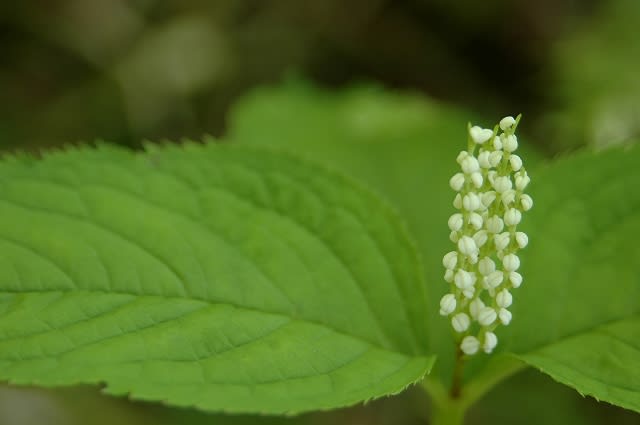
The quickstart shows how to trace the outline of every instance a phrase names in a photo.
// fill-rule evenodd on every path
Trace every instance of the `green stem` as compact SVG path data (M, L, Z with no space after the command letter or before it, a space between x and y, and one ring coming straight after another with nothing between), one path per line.
M448 398L445 403L438 405L434 405L431 414L430 425L463 425L466 409L463 403L459 400Z

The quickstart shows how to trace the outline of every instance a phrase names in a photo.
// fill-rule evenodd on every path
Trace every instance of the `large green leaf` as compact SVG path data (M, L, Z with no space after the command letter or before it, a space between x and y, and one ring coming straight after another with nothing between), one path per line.
M557 162L536 174L536 183L532 188L537 205L528 218L527 228L533 242L524 255L524 273L528 282L519 292L513 307L515 320L508 330L505 349L517 353L520 358L563 383L574 387L582 393L640 412L640 275L637 268L640 263L640 246L637 239L640 234L640 169L636 166L640 161L640 146L630 149L620 149L597 153L584 153Z
M425 291L419 263L400 220L383 202L336 174L281 154L212 144L154 148L141 155L106 147L50 154L41 160L8 157L0 165L0 378L15 383L47 386L103 382L108 393L207 409L240 412L284 413L337 407L399 391L428 372L433 360L426 353Z

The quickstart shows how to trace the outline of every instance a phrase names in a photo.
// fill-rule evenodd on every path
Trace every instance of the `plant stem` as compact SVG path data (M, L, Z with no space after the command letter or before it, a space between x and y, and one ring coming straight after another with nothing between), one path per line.
M456 400L460 398L462 389L462 383L464 363L464 355L458 344L456 351L456 355L451 387L450 392L450 399Z
M447 398L444 403L436 405L434 404L430 420L430 425L463 425L466 410L466 406L458 400Z

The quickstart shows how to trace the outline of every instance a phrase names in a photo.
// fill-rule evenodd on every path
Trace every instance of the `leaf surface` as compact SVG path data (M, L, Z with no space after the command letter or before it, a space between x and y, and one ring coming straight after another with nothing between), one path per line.
M399 391L428 372L434 359L426 354L425 295L420 265L400 220L387 205L341 176L278 153L211 144L156 148L140 155L104 146L46 155L45 159L7 158L0 164L0 377L14 383L48 386L103 382L108 393L211 410L234 412L288 413L342 406Z

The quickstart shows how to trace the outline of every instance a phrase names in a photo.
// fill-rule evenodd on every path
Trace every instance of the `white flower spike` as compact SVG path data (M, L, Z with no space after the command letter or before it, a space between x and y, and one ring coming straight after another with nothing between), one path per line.
M518 251L528 245L529 241L527 234L516 230L525 212L533 208L533 198L524 192L531 181L520 157L514 153L518 148L518 140L515 134L520 118L504 117L493 129L468 125L468 150L460 152L456 160L460 168L448 183L456 193L453 204L457 211L449 218L450 239L456 246L456 250L445 254L442 262L445 269L445 280L449 285L449 292L440 299L440 314L448 317L457 336L460 350L467 355L473 355L481 351L491 353L497 345L498 338L494 332L497 327L509 325L513 315L508 309L513 303L512 290L522 285L523 277L518 271L521 265Z

